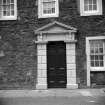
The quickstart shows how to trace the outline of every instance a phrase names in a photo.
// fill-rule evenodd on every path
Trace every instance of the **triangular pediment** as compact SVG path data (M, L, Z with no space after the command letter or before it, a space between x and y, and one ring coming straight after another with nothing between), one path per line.
M77 29L75 28L64 24L56 21L53 22L48 24L42 27L37 29L38 30L35 30L36 33L45 32L54 32L57 31L55 32L66 31L71 31L69 30L76 32Z

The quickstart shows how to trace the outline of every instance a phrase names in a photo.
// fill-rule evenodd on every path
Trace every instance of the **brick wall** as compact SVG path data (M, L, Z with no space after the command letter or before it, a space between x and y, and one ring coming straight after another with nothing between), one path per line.
M34 30L46 24L55 20L77 28L78 30L76 37L78 41L76 45L76 53L77 73L77 78L79 78L81 82L81 86L86 86L86 63L85 44L85 37L88 36L95 36L104 35L105 19L105 15L99 16L91 16L81 17L77 9L77 5L76 0L60 0L60 9L59 13L60 13L58 18L38 19L37 8L37 2L34 0L18 0L18 19L14 21L0 21L0 37L1 35L0 44L0 50L4 52L4 56L0 56L0 89L16 89L21 88L26 89L24 88L34 89L35 87L37 73L36 64L36 46L34 42L36 38L35 33L34 35ZM105 7L105 5L104 0L103 1L103 11Z

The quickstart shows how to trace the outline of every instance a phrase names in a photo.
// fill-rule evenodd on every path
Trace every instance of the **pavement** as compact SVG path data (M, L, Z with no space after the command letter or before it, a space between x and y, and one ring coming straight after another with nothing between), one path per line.
M43 97L58 96L71 97L84 96L88 96L92 97L99 96L105 96L105 88L100 88L102 89L70 89L72 90L66 89L55 89L41 90L0 90L0 98L6 98L13 97L11 98L22 97Z

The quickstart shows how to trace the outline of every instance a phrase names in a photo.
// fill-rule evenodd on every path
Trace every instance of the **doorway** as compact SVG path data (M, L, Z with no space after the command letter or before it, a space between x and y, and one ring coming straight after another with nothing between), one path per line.
M57 41L59 42L55 41L57 42L48 42L47 47L47 80L48 88L66 88L67 80L66 65L66 44L62 41Z

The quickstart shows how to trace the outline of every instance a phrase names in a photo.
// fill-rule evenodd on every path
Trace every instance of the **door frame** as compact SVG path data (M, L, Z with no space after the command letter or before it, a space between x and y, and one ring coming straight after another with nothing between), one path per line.
M37 78L36 89L47 89L47 43L50 41L64 41L66 44L66 59L67 75L67 83L66 88L71 89L71 88L73 89L78 88L78 85L76 81L76 55L75 48L77 40L76 41L75 37L77 30L76 28L72 27L56 21L53 22L48 24L42 27L37 29L38 30L35 30L36 37L36 41L35 42L37 46Z

